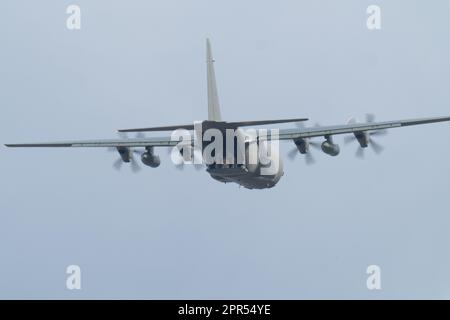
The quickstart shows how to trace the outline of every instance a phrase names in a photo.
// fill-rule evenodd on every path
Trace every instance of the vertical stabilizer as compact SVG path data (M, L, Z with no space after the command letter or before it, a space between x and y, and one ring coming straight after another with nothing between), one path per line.
M212 55L211 47L209 39L206 40L207 50L207 80L208 102L208 120L217 121L221 121L221 118L219 102L217 89L214 68L214 64L213 66L214 61Z

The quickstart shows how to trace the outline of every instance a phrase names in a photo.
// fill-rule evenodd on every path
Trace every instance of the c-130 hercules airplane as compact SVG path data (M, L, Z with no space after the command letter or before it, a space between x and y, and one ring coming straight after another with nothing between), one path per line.
M339 145L333 143L333 136L340 134L352 134L346 137L346 142L354 140L359 143L357 155L362 156L362 151L370 145L377 153L381 151L381 146L372 140L372 136L384 134L386 129L446 121L450 121L450 117L439 117L392 121L380 122L375 122L373 116L368 115L365 123L357 123L353 120L343 125L305 127L300 125L294 129L279 129L277 135L263 138L258 133L251 142L262 146L264 142L287 140L293 141L295 148L288 154L292 159L299 153L305 155L307 161L311 161L310 146L317 146L317 144L309 139L316 137L323 137L324 141L319 145L323 152L332 156L337 156L340 151ZM135 138L126 138L95 140L83 140L35 143L6 144L7 147L105 147L118 151L120 157L115 165L120 166L123 162L131 164L132 169L136 169L137 164L133 157L133 153L139 153L143 164L154 168L160 166L160 158L154 152L154 147L178 147L177 151L183 155L179 146L179 141L170 136L158 137L147 137L139 136ZM221 116L212 55L210 41L206 39L207 69L208 120L200 122L202 132L198 133L194 124L128 129L119 130L120 133L131 132L144 132L184 130L195 131L195 138L202 137L202 151L206 146L203 134L207 129L217 129L225 135L225 130L234 130L238 137L244 135L242 128L246 127L286 123L294 123L301 124L308 119L304 118L294 119L264 120L232 122L223 121ZM233 182L249 189L261 189L274 187L283 175L283 165L278 153L271 152L271 161L276 161L278 164L275 171L269 174L263 172L264 167L268 165L257 162L256 164L250 163L247 156L243 163L238 164L225 161L216 161L212 163L206 163L206 171L215 179L224 183ZM249 141L244 139L244 153L248 155ZM237 158L237 150L233 148L234 152L233 159ZM143 147L143 151L136 150ZM189 143L192 149L193 144Z

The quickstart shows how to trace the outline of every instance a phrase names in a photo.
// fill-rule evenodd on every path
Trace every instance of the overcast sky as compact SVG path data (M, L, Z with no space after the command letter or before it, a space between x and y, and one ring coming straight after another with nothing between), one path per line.
M99 149L0 149L0 298L291 298L450 298L450 209L450 148L449 141L450 123L394 129L376 141L386 148L380 156L368 149L364 161L354 157L357 145L341 146L341 155L334 158L315 151L316 164L307 167L300 154L294 162L285 161L285 175L273 190L248 190L233 184L222 184L189 167L180 173L161 149L162 165L157 169L146 167L136 175L125 164L119 173L111 167L118 155ZM0 143L116 137L115 130L119 128L186 123L207 118L205 47L205 37L211 37L222 115L227 120L237 120L304 117L324 125L343 124L351 115L363 119L365 113L372 112L381 120L450 115L450 83L449 2L361 0L329 1L136 1L112 0L38 1L7 0L0 3ZM66 266L76 264L82 269L82 290L66 290ZM372 3L381 6L381 30L369 31L366 26L366 7ZM366 267L373 264L381 267L382 290L369 291L366 286ZM66 7L73 3L81 6L81 31L66 29ZM284 155L294 146L291 142L281 144Z

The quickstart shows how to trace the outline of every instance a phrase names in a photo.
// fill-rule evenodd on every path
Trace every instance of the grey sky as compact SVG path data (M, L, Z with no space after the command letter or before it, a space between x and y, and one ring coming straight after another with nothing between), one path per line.
M162 149L162 166L157 169L145 168L135 176L125 165L119 173L110 167L117 156L99 149L0 149L0 298L450 298L450 257L448 251L450 220L449 123L390 130L390 135L377 140L386 147L379 157L369 150L364 161L355 158L356 145L342 146L342 154L335 159L315 151L316 165L307 167L300 156L294 163L285 161L285 175L275 189L254 191L215 182L206 173L187 168L183 173L176 170ZM114 137L117 128L184 123L207 118L206 97L205 37L211 38L223 118L231 120L307 117L324 125L344 123L350 116L362 117L367 112L374 112L379 120L450 115L449 1L436 1L432 6L423 1L105 1L1 1L0 5L0 76L0 143ZM65 268L72 263L82 267L82 291L67 291ZM382 267L382 291L367 291L365 270L370 263ZM373 32L366 29L366 7L376 3L382 8L382 30ZM82 9L82 30L67 31L65 8L75 2ZM285 142L281 147L286 154L293 144Z

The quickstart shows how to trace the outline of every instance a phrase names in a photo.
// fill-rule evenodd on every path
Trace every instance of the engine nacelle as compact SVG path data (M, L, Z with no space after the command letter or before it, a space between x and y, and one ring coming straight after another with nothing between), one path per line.
M122 161L127 163L130 162L131 158L131 152L130 148L126 147L116 147L117 150L122 160Z
M370 138L368 132L364 131L357 131L359 132L354 132L354 135L361 147L361 148L365 148L368 146Z
M148 150L141 155L141 160L144 165L149 166L153 168L155 168L159 166L161 162L159 156L153 154L153 149L151 148L145 148Z
M305 154L308 153L309 149L309 140L307 139L300 138L295 140L294 141L294 142L298 150L301 154Z
M328 140L326 140L321 144L321 148L323 152L331 156L337 156L340 152L340 150L339 145L333 143Z

